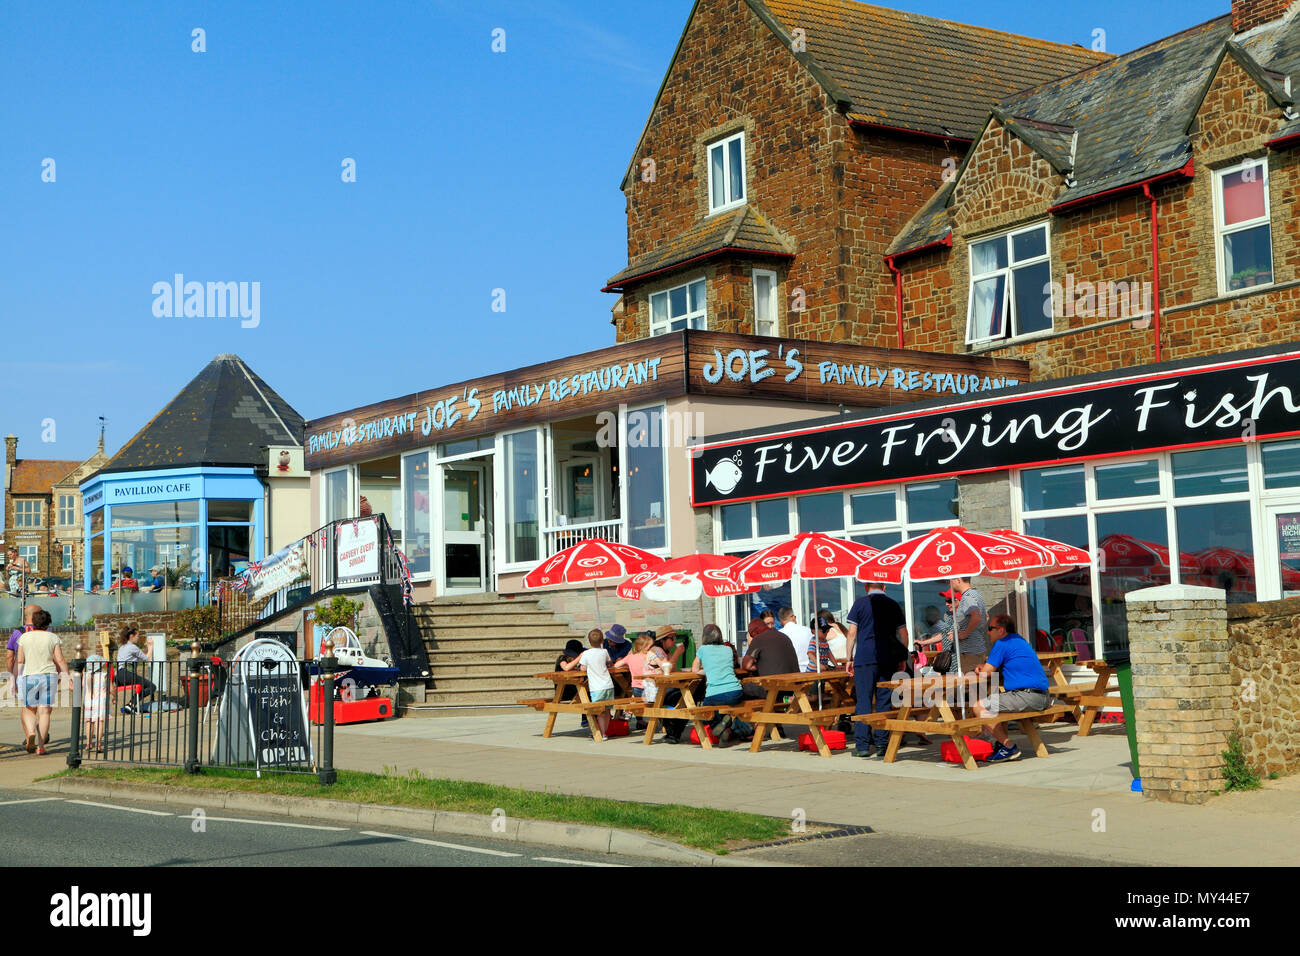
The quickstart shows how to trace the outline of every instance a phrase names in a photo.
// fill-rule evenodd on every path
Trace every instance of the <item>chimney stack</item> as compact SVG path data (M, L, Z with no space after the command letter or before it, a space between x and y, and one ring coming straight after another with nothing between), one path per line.
M16 462L16 451L18 439L12 433L5 438L6 448L6 455L5 462L7 466L13 466Z
M1234 33L1240 33L1281 18L1287 12L1292 0L1232 0L1232 24Z

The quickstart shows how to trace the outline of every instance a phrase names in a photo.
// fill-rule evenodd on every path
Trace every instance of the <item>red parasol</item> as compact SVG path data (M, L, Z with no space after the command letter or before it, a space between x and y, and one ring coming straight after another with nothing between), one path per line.
M695 553L666 561L656 568L638 573L626 579L617 589L618 596L631 600L684 601L695 599L699 601L702 631L704 624L703 596L727 596L759 590L757 586L745 587L732 578L730 571L739 559L733 556Z
M858 579L866 582L901 583L905 574L912 581L942 580L947 578L1018 572L1023 569L1043 567L1049 559L1045 551L1036 545L1014 541L997 535L971 531L961 526L949 526L931 531L888 548L862 563L855 572Z
M524 589L535 589L569 583L592 583L594 592L596 581L622 578L663 565L663 559L649 552L627 545L610 542L601 538L591 538L564 549L542 562L525 576L523 583ZM600 619L598 592L596 598L596 615Z

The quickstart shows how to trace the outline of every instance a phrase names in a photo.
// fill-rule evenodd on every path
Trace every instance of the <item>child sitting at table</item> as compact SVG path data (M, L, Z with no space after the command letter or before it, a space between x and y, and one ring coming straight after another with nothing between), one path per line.
M589 695L593 703L614 699L614 683L609 673L610 655L603 645L605 634L599 629L592 629L588 634L589 648L573 661L561 663L561 668L566 671L572 670L576 667L586 673ZM609 708L604 708L596 714L597 724L603 738L608 739L607 733L610 717Z

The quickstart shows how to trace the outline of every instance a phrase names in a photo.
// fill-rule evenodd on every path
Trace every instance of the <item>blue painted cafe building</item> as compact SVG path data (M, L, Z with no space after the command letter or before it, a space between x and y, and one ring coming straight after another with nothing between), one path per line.
M303 419L236 355L218 355L104 467L81 484L85 548L84 587L110 587L119 568L130 567L141 582L157 567L179 569L185 586L231 576L267 554L270 510L287 507L283 498L276 500L269 449L301 449Z

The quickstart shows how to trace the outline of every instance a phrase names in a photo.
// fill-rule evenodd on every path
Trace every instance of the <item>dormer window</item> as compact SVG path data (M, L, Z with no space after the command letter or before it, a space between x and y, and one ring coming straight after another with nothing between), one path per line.
M972 243L970 247L970 288L966 344L979 344L1051 331L1053 326L1048 225L1043 223Z
M745 180L744 132L741 132L713 144L708 149L708 182L710 215L742 205L746 199Z

